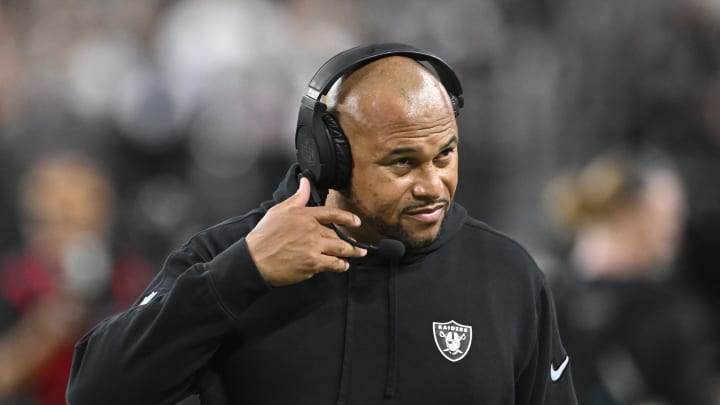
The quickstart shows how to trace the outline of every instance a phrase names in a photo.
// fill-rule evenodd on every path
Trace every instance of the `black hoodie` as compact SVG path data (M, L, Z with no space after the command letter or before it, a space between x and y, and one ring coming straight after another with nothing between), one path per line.
M467 215L465 208L453 202L440 234L431 245L421 249L408 249L402 258L391 261L375 256L351 260L350 270L344 273L319 273L307 281L286 287L272 288L262 279L249 253L244 238L271 206L295 193L298 188L295 165L269 201L249 213L202 231L169 256L162 270L131 309L103 321L77 343L67 395L68 405L113 405L172 404L196 391L204 404L355 404L576 404L568 360L558 335L553 301L542 274L526 251L512 240Z

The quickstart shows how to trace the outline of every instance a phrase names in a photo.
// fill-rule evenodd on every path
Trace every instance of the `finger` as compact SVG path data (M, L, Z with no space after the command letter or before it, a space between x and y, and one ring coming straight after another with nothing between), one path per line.
M348 270L350 266L349 262L346 260L338 257L326 255L321 255L318 259L318 265L319 271L344 272Z
M346 242L336 238L337 239L325 239L321 247L321 252L326 255L331 256L344 258L359 257L363 257L367 255L367 250L359 247L354 246Z
M306 206L309 200L311 193L310 184L308 179L304 177L301 177L297 191L291 196L284 201L277 205L281 205L293 207L302 207Z
M338 225L350 227L358 227L361 225L361 221L359 217L351 212L332 207L320 206L322 207L311 207L310 210L311 215L321 224L328 224L332 223Z
M323 239L336 240L341 240L335 230L325 226L319 225L318 234L319 237Z

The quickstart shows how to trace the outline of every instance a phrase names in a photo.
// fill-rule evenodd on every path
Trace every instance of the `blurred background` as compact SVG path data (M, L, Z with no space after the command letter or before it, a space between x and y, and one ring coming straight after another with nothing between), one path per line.
M557 288L558 312L570 352L610 323L611 313L622 313L631 325L652 317L653 325L640 327L641 343L618 342L610 350L611 363L573 363L584 404L669 404L720 403L717 343L720 291L720 0L449 0L441 1L315 0L142 0L131 2L91 0L0 0L0 252L0 404L60 404L73 342L96 321L131 304L170 251L202 228L246 211L268 198L294 158L294 132L299 102L312 75L323 62L343 49L369 42L405 42L437 54L455 68L464 88L465 107L459 116L461 167L457 199L478 218L524 243ZM624 256L597 235L612 235L607 220L632 204L631 218L655 208L639 204L650 199L670 214L650 218L631 232L627 220L619 233L636 240L666 232L666 242L653 258L606 260ZM709 364L683 374L690 382L670 393L655 389L683 379L646 375L644 370L661 367L640 358L658 359L687 343L700 348L696 356ZM611 270L611 281L670 285L672 293L625 291L620 296L649 296L641 305L605 291L586 290L606 269L644 268L625 276ZM674 197L648 197L656 182L648 173L660 160ZM688 332L649 353L639 354L633 349L671 334L657 325ZM649 317L648 302L681 302L677 324L664 318L676 305ZM567 203L579 193L604 207L582 216ZM598 158L619 152L627 162L653 162L626 170L624 163L597 166ZM588 313L566 313L582 301ZM656 252L642 244L633 251Z

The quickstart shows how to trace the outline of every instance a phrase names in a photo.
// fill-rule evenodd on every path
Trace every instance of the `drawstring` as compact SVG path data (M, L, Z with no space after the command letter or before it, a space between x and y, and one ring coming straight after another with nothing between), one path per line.
M352 298L352 277L353 271L347 271L346 312L343 353L337 405L345 405L350 381L352 342L352 329L354 321L354 307Z
M385 398L393 398L396 392L398 352L397 336L398 300L396 284L396 274L398 270L398 263L394 260L387 274L387 287L388 297L387 301L388 311L387 354L387 365L385 390L384 394ZM352 297L352 287L353 271L347 271L346 313L343 352L337 405L345 405L349 389L351 369L351 357L353 346L354 304Z
M398 270L397 260L393 260L391 268L388 274L388 282L387 286L388 292L388 326L387 345L388 349L387 358L387 369L385 391L385 398L393 398L396 390L397 370L397 339L398 341L397 332L398 301L396 285L396 274Z

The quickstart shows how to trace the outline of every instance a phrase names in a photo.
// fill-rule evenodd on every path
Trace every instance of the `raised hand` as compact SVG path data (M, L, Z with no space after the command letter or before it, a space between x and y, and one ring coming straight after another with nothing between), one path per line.
M358 227L361 223L360 219L353 213L336 208L322 206L306 207L310 197L310 185L308 179L302 178L297 192L286 200L272 207L258 224L246 237L247 246L258 270L268 283L274 286L279 286L293 284L310 278L317 273L325 271L343 272L349 268L349 264L345 258L366 256L367 250L355 247L339 238L335 232L324 225L331 223L345 227Z

